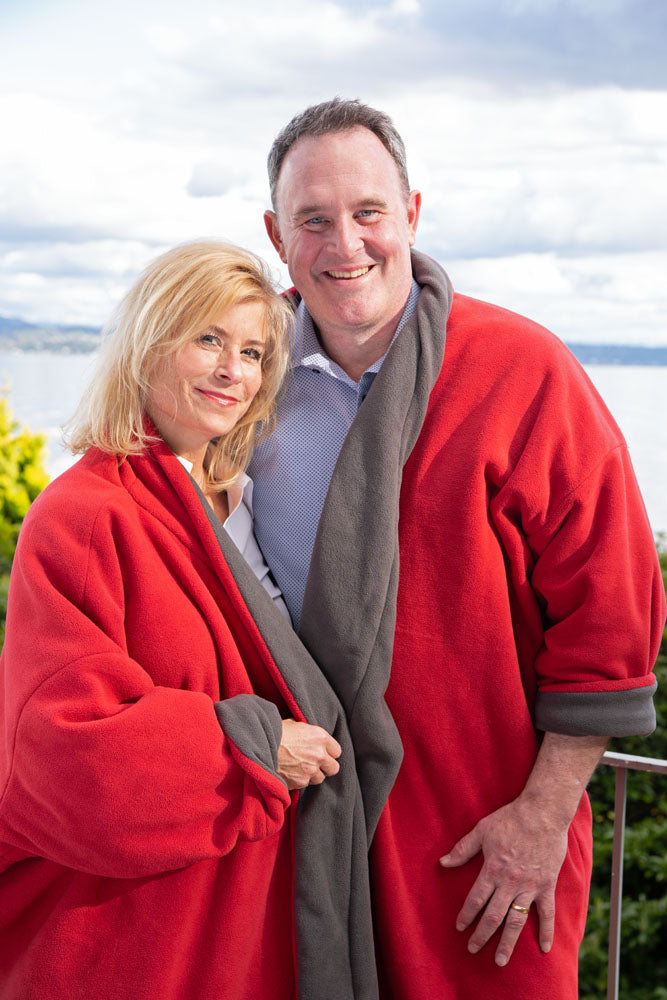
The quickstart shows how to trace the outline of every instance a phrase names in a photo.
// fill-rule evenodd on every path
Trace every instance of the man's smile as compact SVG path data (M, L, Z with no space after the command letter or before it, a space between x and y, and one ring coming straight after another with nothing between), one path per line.
M368 273L373 265L369 265L364 267L349 271L341 271L327 270L325 273L329 276L335 279L339 279L348 280L360 277Z

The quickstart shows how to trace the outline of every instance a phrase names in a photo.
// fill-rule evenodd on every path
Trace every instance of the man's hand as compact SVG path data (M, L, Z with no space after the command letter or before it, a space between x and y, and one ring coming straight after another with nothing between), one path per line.
M482 850L484 864L457 917L456 928L461 931L466 930L478 915L482 914L468 945L469 952L478 953L504 921L504 926L495 957L496 964L502 966L507 964L527 920L527 911L534 902L537 910L540 948L546 953L553 944L555 917L555 887L567 850L568 831L586 785L607 743L606 737L590 736L582 737L545 733L535 764L522 793L517 799L484 818L439 861L443 867L460 867Z
M338 758L342 751L337 741L322 728L288 719L282 722L282 738L278 751L278 765L277 772L285 781L289 790L304 788L311 784L321 784L326 777L336 774L339 770Z
M484 911L468 943L468 950L473 954L481 949L504 922L504 927L494 960L499 966L506 964L527 921L527 914L510 907L512 903L527 909L535 902L538 914L541 951L549 951L553 941L555 913L555 886L567 849L567 825L551 824L548 819L517 799L481 820L472 831L461 839L441 862L442 866L453 867L466 863L481 850L484 856L484 865L457 917L456 929L463 932Z

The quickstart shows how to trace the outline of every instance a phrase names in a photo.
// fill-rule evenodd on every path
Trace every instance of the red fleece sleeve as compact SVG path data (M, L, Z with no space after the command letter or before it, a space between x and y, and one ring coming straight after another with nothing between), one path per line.
M536 664L541 691L612 691L653 685L655 679L650 672L657 656L664 620L664 593L655 547L626 447L620 446L607 455L568 501L568 507L556 531L540 532L530 540L539 552L531 580L535 589L544 599L546 625L544 646Z
M225 738L216 718L213 698L198 691L156 686L146 670L126 653L124 634L124 589L107 511L100 513L93 524L66 517L54 529L49 527L48 504L44 512L29 519L20 542L12 574L6 644L3 653L4 795L0 811L0 837L19 849L86 872L117 877L136 877L159 873L230 852L240 839L258 840L280 829L290 798L283 781L244 756Z
M537 600L543 641L533 660L536 685L536 724L540 729L575 735L591 734L613 736L650 733L656 724L652 698L656 681L651 671L658 651L665 614L665 597L654 539L621 431L582 372L564 352L556 369L552 367L525 409L525 417L513 440L511 472L490 504L493 520L503 540L518 610L530 621L530 602Z

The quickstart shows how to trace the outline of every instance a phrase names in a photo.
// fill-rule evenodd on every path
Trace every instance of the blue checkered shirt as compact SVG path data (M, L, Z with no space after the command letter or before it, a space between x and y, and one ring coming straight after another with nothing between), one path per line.
M254 482L253 501L256 535L267 562L286 601L295 629L299 623L309 566L318 524L336 461L347 433L384 359L378 359L356 383L324 353L303 300L297 311L292 370L278 408L277 430L257 448L248 471ZM409 297L394 338L416 309L420 288L413 279Z

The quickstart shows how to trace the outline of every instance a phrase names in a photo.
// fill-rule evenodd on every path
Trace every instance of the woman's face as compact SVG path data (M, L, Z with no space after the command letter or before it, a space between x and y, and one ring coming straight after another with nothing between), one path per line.
M201 460L211 439L229 433L248 409L262 383L262 359L265 347L265 306L260 301L248 301L232 306L176 353L161 360L153 371L147 403L147 412L164 440L174 452L194 462Z

